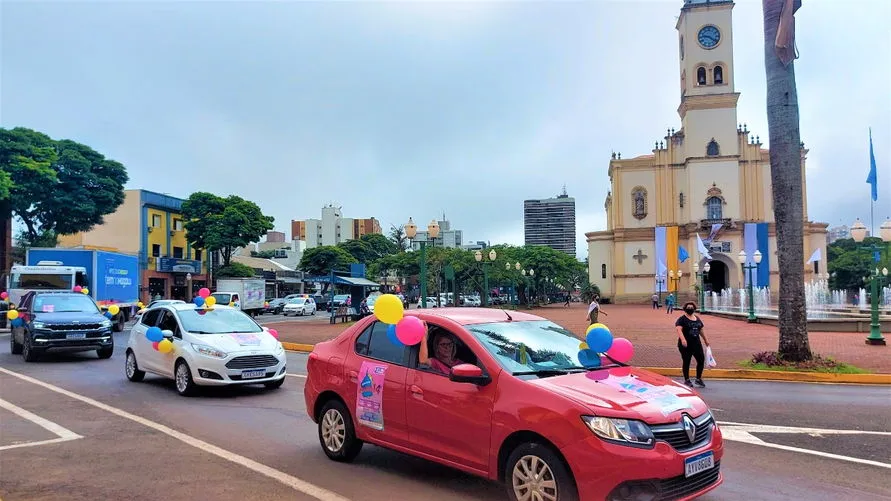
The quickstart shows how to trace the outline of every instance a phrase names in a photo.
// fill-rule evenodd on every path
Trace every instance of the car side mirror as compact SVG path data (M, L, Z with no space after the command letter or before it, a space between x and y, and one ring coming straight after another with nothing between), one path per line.
M165 338L172 338L175 336L174 335L173 331L169 330L162 330L162 334L164 337Z
M472 364L460 364L451 368L449 379L454 382L475 384L481 386L485 386L491 382L491 378L487 375L486 376L481 368Z

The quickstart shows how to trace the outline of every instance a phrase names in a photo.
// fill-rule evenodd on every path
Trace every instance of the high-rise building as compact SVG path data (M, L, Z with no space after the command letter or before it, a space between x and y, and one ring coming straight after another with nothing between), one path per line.
M378 220L374 218L356 219L342 217L341 207L330 204L322 208L321 219L291 220L291 239L306 242L306 249L322 246L332 246L345 241L359 238L368 234L383 234Z
M569 197L564 186L563 192L555 198L543 199L532 199L524 201L524 228L526 245L544 245L576 257L576 225L575 202L574 198Z

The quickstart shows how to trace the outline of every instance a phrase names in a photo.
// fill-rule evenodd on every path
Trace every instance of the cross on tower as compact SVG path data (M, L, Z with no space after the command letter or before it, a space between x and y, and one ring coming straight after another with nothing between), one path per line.
M643 254L641 249L638 249L637 254L632 256L632 258L637 260L639 265L641 265L644 259L648 258L648 256Z

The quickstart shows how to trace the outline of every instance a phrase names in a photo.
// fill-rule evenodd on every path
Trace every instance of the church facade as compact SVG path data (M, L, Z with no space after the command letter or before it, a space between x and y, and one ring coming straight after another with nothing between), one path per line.
M601 295L617 302L638 302L658 291L676 291L692 294L695 283L694 262L702 269L707 261L710 267L704 288L716 291L745 286L748 276L737 258L741 250L746 251L750 265L755 249L764 256L751 275L755 285L779 289L769 154L759 137L738 121L733 54L732 0L686 0L677 21L681 101L678 110L682 125L679 130L668 129L662 140L656 142L650 154L624 159L614 152L608 170L611 188L606 200L607 230L586 233L589 255L589 280L601 289ZM808 221L806 189L805 184L804 213L805 256L811 256L818 248L826 256L827 224ZM806 281L827 271L823 259L806 264ZM801 169L804 174L807 150L801 145Z

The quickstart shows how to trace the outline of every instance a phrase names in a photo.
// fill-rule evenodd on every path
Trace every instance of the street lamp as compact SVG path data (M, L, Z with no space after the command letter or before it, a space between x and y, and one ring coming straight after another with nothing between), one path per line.
M699 284L699 297L700 311L705 313L704 288L704 282L710 270L710 265L707 261L703 268L703 272L700 273L698 263L693 263L693 269Z
M427 242L434 243L436 238L439 234L440 228L437 221L433 220L428 224L426 237L418 241L421 253L420 260L420 286L421 304L422 308L427 308L427 292L426 259L426 246ZM417 234L417 227L411 217L404 227L406 237L413 241Z
M657 285L658 297L658 302L661 303L661 296L663 288L663 286L665 283L665 276L661 274L657 274L655 278L655 281Z
M186 275L187 287L187 301L191 302L192 300L193 289L192 284L192 278L193 278L191 273L187 273Z
M482 265L484 277L484 291L482 299L482 306L484 307L488 306L488 297L489 293L488 278L488 274L487 270L489 265L493 263L497 257L497 252L492 248L488 254L489 262L483 262L483 253L478 249L474 254L475 260Z
M875 345L886 345L886 341L881 334L881 329L879 321L879 302L880 280L887 276L887 268L883 268L881 271L876 267L870 277L871 281L871 314L870 333L866 340L866 344ZM858 218L855 223L851 228L851 234L855 242L862 243L865 239L867 230L865 226ZM891 218L880 226L879 238L883 243L891 242ZM875 262L879 262L879 257L882 247L878 245L873 244L860 246L873 252L875 257Z
M676 291L679 289L679 283L681 279L682 275L682 271L675 272L674 270L669 270L668 275L669 273L669 279L670 283L669 287L669 291L673 290Z
M739 252L738 257L739 261L748 274L748 295L749 311L747 321L751 323L757 321L754 310L754 292L752 272L758 267L762 259L762 254L757 249L753 255L754 264L747 264L747 256L744 250Z

